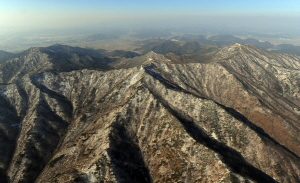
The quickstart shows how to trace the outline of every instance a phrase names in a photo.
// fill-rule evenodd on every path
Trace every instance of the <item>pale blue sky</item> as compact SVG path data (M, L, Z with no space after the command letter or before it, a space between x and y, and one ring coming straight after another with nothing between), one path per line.
M254 0L250 1L232 0L165 0L100 0L8 0L0 0L1 3L0 10L3 11L7 10L12 11L20 10L33 11L78 11L78 13L103 11L111 13L126 13L124 12L139 13L146 12L151 13L158 12L173 13L178 12L190 14L191 13L228 13L233 14L242 12L249 14L257 13L270 14L274 14L299 15L300 1L296 0Z
M124 24L128 21L132 24L141 22L145 23L148 21L152 23L158 20L163 22L163 20L176 23L176 20L184 21L188 19L192 22L196 20L203 21L209 19L217 24L224 21L230 24L245 24L242 17L247 17L249 22L249 17L253 17L249 23L255 23L255 18L265 18L267 23L278 20L278 22L273 22L273 26L280 26L283 22L282 26L286 26L290 18L289 26L299 26L296 20L299 20L300 14L300 0L254 0L250 1L232 0L146 0L53 0L0 0L0 31L21 30L28 30L56 28L67 28L87 26L100 23ZM227 17L232 18L232 22L229 21ZM263 20L256 20L259 22Z

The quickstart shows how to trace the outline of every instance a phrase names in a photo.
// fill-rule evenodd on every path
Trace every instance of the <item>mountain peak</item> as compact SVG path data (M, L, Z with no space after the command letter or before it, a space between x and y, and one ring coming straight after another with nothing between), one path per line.
M108 58L104 58L101 53L96 50L82 48L56 44L48 47L33 47L9 59L2 63L0 69L3 71L0 71L0 83L10 83L21 79L25 76L30 74L31 75L41 72L49 71L53 70L58 71L69 71L89 68L94 69L110 69L110 65L109 67L108 64L111 60Z
M215 61L221 61L231 58L237 54L241 52L243 45L242 45L238 43L235 43L237 44L222 47L220 50L215 53L214 58Z
M148 53L144 55L144 59L146 59L146 61L142 64L145 65L155 62L156 63L167 63L172 61L168 59L164 56L165 55L155 53L154 51L152 51L148 52Z
M122 68L130 68L139 66L144 65L148 65L152 63L169 63L172 61L168 59L164 56L165 55L155 53L154 51L151 51L146 54L141 56L135 57L134 58L122 59L119 61L111 63L110 65L117 69Z
M243 46L239 43L234 43L236 44L229 46L232 47L239 47Z

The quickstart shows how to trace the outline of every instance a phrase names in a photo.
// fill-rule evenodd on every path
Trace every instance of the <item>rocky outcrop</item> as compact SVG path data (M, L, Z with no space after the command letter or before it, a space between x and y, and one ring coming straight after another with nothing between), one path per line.
M0 86L0 131L0 149L5 149L0 155L0 175L3 182L214 182L300 182L299 146L294 145L300 140L297 131L299 127L299 86L294 84L299 81L299 66L298 57L270 53L250 46L236 45L231 47L226 47L215 55L213 63L205 64L196 63L184 64L173 64L172 61L152 52L141 58L140 65L132 68L104 71L83 69L69 72L44 72L30 76L25 75L21 81Z

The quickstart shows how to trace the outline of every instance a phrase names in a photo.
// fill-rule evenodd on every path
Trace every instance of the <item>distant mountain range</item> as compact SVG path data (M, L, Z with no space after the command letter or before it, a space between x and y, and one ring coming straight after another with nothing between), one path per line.
M300 57L300 46L295 46L291 44L281 44L276 46L279 47L275 50L278 52L290 54L299 55Z
M285 44L275 45L267 41L263 42L259 41L256 39L251 38L243 39L236 37L232 35L218 35L209 37L202 35L185 34L183 35L175 36L170 39L171 40L176 41L174 40L183 41L193 41L199 43L203 43L213 45L217 45L221 46L233 44L237 43L242 44L248 44L253 45L260 48L273 50L278 52L290 54L294 54L300 56L300 46L295 46L291 44Z
M187 34L180 36L176 36L172 38L171 39L171 40L188 41L194 41L199 43L203 43L217 45L228 45L237 43L242 44L250 44L260 48L267 49L274 47L274 45L269 42L261 42L255 39L250 38L246 39L242 39L234 36L232 35L219 35L208 37L201 35L194 35Z

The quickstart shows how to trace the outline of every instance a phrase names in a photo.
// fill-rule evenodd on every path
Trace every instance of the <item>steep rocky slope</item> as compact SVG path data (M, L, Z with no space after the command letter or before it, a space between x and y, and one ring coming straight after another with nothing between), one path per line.
M300 182L299 115L299 100L300 62L298 57L268 52L254 47L238 45L225 47L213 56L214 63L204 64L196 63L176 64L160 55L152 52L140 58L139 64L132 64L119 63L119 68L125 65L127 69L104 71L83 69L66 72L44 72L32 75L24 75L22 80L0 86L0 151L0 176L2 182L215 182Z
M160 76L169 82L173 83L199 96L207 98L224 105L235 109L244 115L256 124L264 129L269 134L281 143L285 145L299 155L300 151L299 147L300 143L299 139L300 99L300 57L266 51L249 45L247 47L236 43L236 45L225 47L214 55L214 63L206 64L191 64L152 66L152 70L160 74ZM181 75L173 78L174 73L179 73L174 76Z
M69 71L82 69L86 68L101 69L106 70L111 68L107 65L112 61L110 59L105 57L95 50L86 49L56 44L56 45L51 46L43 48L37 47L29 49L2 63L0 66L0 83L10 83L22 79L25 75L29 76L40 72L51 71Z

